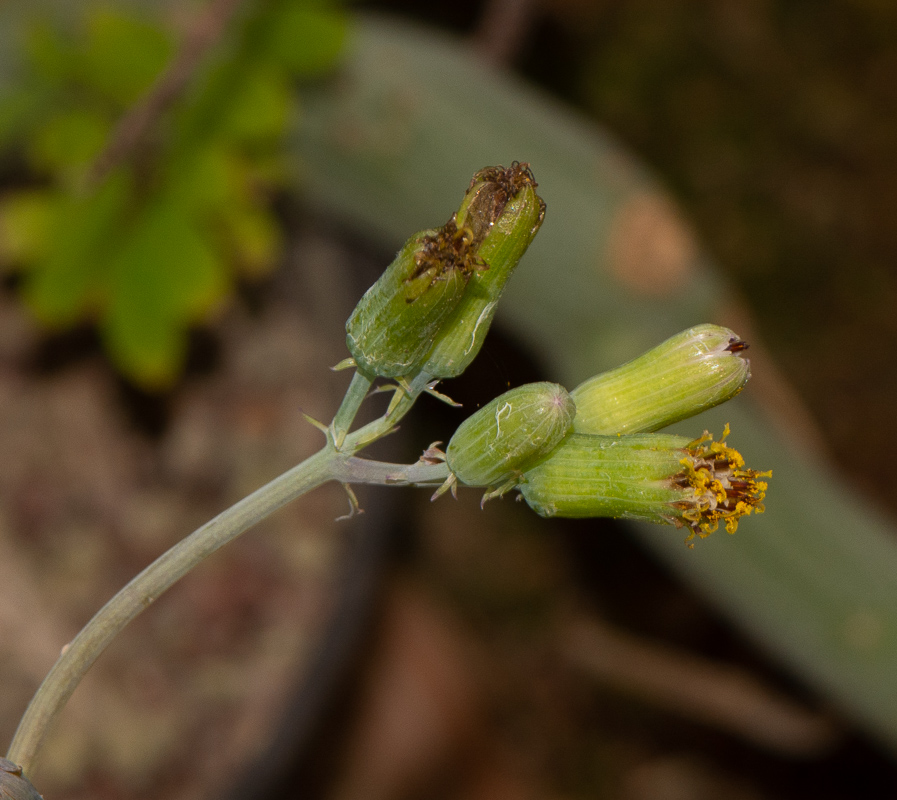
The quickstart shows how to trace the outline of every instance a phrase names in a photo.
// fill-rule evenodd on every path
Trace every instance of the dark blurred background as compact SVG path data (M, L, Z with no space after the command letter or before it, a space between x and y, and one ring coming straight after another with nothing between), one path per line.
M649 800L888 798L897 795L897 773L892 755L745 639L688 587L667 573L615 523L551 524L506 501L479 510L477 497L431 506L421 494L375 504L373 491L361 493L365 526L348 531L329 524L343 500L336 492L305 500L176 589L111 655L52 745L43 774L49 798L313 797L358 798L603 798ZM777 3L761 0L507 0L416 3L383 1L357 4L441 27L476 42L482 54L569 102L617 136L671 189L707 250L738 292L763 342L817 424L822 441L858 492L897 513L897 479L886 463L897 442L897 380L887 345L897 326L897 247L897 7L883 0ZM2 320L6 452L18 465L4 477L2 526L18 551L16 602L24 614L41 614L41 625L8 625L2 727L5 737L55 648L119 585L164 547L313 447L297 411L327 417L343 385L325 370L342 357L338 331L357 296L391 255L279 189L266 188L286 245L273 270L242 276L227 310L191 329L184 378L162 389L136 385L111 369L91 325L47 334L20 312L21 273L6 273ZM542 366L498 330L479 361L451 390L463 402L542 375ZM427 399L394 448L411 458L433 428L450 431L458 415ZM7 189L34 180L15 157L3 167Z

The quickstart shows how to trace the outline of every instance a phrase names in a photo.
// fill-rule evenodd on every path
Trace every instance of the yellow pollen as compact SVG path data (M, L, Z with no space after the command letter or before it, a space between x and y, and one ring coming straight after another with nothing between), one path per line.
M703 538L715 532L721 521L730 535L737 530L739 519L752 513L763 513L763 502L768 484L758 478L771 476L771 472L761 472L745 468L743 456L725 443L731 429L726 424L720 441L715 441L708 431L685 447L687 454L680 462L683 468L681 476L685 478L692 495L675 504L680 518L677 524L686 525L691 529L686 541L690 548L695 536Z

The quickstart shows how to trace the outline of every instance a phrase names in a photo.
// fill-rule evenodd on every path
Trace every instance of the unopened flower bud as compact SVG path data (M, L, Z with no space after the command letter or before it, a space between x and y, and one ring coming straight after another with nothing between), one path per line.
M453 474L460 482L468 485L488 487L499 486L532 466L554 449L571 430L576 408L564 388L554 383L540 382L525 385L511 390L494 399L462 423L453 436L446 451L446 461Z
M690 528L687 543L696 535L702 538L714 532L722 521L729 533L735 532L740 517L762 512L767 483L759 479L772 474L745 468L742 456L724 443L729 431L727 425L722 440L717 442L708 433L696 440L669 434L590 435L574 433L554 449L548 457L526 472L517 488L531 508L542 516L626 518Z
M750 376L749 362L742 355L748 345L729 329L710 324L703 324L679 333L641 356L614 370L600 374L586 381L571 392L577 407L575 432L597 434L630 433L654 431L727 401L741 391Z
M488 167L476 174L456 216L457 223L473 231L477 259L487 267L473 273L460 302L441 331L421 370L431 377L439 379L454 377L462 373L478 354L493 319L499 298L511 274L538 231L544 218L545 204L535 192L536 184L528 165L515 162L510 168Z
M20 767L12 762L4 758L0 758L0 797L4 800L42 800L42 796L24 776Z
M437 334L460 300L472 272L482 267L472 253L473 233L468 227L458 227L453 219L440 229L422 231L409 239L383 274L361 299L347 322L347 346L359 371L368 378L406 376L416 371L432 347Z

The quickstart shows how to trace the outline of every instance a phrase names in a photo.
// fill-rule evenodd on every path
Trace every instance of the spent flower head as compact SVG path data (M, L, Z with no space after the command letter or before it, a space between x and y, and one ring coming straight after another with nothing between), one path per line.
M443 228L421 231L409 239L383 274L361 299L346 324L347 346L358 370L370 378L406 376L414 372L426 357L438 333L460 300L471 274L482 266L475 256L470 228L458 227L452 218Z
M423 384L460 374L478 353L493 318L497 301L507 280L537 232L544 216L545 204L535 193L536 184L528 165L516 162L510 167L490 167L476 173L456 213L442 228L420 232L409 240L386 271L361 299L347 323L347 346L357 369L370 380L377 377L410 379L421 374Z
M459 376L478 354L494 317L499 299L509 278L541 226L545 212L545 204L535 191L537 185L528 164L514 162L511 167L489 167L476 174L456 215L457 224L469 228L473 233L477 259L488 268L479 270L472 275L461 300L440 332L422 368L429 378L441 379Z

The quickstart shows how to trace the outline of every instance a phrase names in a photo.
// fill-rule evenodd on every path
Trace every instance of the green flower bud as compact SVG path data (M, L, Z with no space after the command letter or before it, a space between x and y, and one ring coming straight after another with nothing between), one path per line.
M536 184L528 165L515 162L510 168L493 167L482 170L475 176L456 216L457 224L468 227L473 233L478 260L488 268L474 272L460 302L439 335L422 369L429 377L440 379L454 377L462 373L478 354L493 319L499 298L511 274L538 231L544 218L545 204L535 192Z
M0 758L0 797L4 800L42 800L42 796L24 776L20 767L12 762L4 758Z
M741 391L750 376L749 362L741 355L748 345L729 329L710 324L703 324L679 333L641 356L614 370L600 374L586 381L571 392L577 407L575 431L581 433L602 434L648 432L657 430L729 400Z
M462 423L455 432L446 450L446 461L457 481L473 486L497 486L514 479L552 451L570 433L576 409L565 388L553 383L541 382L524 385L506 392L493 400Z
M592 435L574 433L552 451L549 457L527 471L517 488L531 508L542 516L627 518L690 528L687 543L696 535L702 538L714 532L722 521L729 533L735 532L741 516L762 512L767 483L757 479L771 475L745 468L742 456L724 443L729 431L727 425L722 440L716 443L708 433L696 440L669 434Z
M472 272L480 267L472 249L473 235L469 228L457 226L453 219L440 229L422 231L409 239L383 274L361 299L347 322L347 346L359 371L367 378L383 377L392 378L410 375L418 369L432 347L437 334L460 300Z

